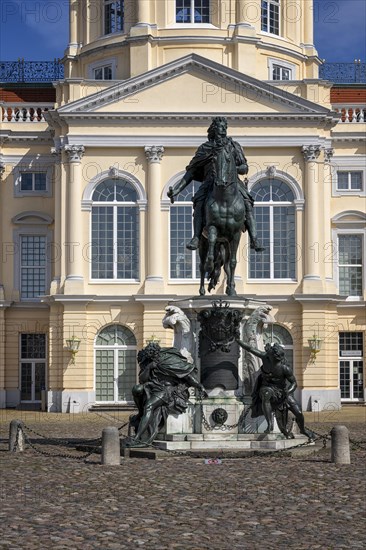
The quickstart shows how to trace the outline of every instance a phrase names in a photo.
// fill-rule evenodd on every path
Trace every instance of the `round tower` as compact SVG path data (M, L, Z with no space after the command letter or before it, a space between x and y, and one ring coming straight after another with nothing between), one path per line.
M319 58L313 44L313 0L303 0L70 0L70 36L64 59L66 78L94 80L124 80L160 66L191 53L197 54L261 80L300 80L318 77Z

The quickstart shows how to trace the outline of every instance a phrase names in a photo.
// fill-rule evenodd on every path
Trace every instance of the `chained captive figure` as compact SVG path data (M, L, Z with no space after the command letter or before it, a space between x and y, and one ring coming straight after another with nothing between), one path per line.
M215 161L222 150L228 156L234 154L238 175L246 175L248 171L248 165L240 144L227 136L227 121L225 117L215 117L208 130L208 140L198 148L193 158L187 167L185 175L174 187L170 187L167 194L173 204L175 197L189 185L194 180L202 183L193 198L194 218L194 236L186 246L190 250L197 250L202 232L205 226L204 204L212 189L213 184L217 176L215 169ZM254 201L247 188L247 183L238 178L239 188L244 200L245 208L245 220L241 231L248 231L250 239L250 247L258 252L264 250L257 237L256 224L253 213L253 207Z
M273 432L273 413L275 413L279 428L286 438L294 438L293 434L287 430L287 425L288 409L294 414L296 422L299 427L300 432L310 439L313 439L314 434L305 428L304 419L300 406L293 395L297 385L296 379L290 367L286 362L284 350L280 345L276 343L272 345L266 343L265 351L261 351L245 343L238 339L237 341L240 346L247 351L258 357L262 360L262 365L252 395L252 416L257 417L264 414L268 425L264 433L269 433Z
M190 387L196 388L202 397L207 397L204 387L198 380L197 368L191 363L175 348L161 348L157 343L152 342L139 352L137 358L140 367L139 382L132 389L133 397L139 413L130 417L130 424L135 430L135 436L132 440L127 442L126 447L143 447L152 443L158 432L165 424L169 414L180 414L186 411L188 404Z

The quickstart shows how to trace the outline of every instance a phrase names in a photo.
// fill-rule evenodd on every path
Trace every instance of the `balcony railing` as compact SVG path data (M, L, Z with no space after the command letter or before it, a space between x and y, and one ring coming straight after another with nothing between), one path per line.
M341 117L339 123L362 123L366 122L366 105L362 104L359 105L355 104L351 105L347 105L333 104L332 106L334 110L341 114Z
M323 79L329 80L335 83L351 84L354 83L366 83L366 63L357 62L349 63L339 63L325 62L319 69L319 77Z
M26 61L22 60L14 61L0 61L0 83L9 83L50 82L62 79L64 78L64 68L60 60L55 59L54 61Z
M44 103L40 104L30 103L2 103L0 106L1 119L3 122L20 123L28 123L45 122L44 113L55 106L53 103Z

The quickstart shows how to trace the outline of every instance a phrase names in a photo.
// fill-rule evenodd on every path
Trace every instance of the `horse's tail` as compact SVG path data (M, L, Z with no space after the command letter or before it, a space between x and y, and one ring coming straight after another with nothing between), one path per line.
M225 265L226 259L227 250L224 242L219 242L215 244L214 257L214 266L212 270L207 274L207 278L209 282L208 291L209 292L216 287L217 283L218 283L221 271L221 268Z

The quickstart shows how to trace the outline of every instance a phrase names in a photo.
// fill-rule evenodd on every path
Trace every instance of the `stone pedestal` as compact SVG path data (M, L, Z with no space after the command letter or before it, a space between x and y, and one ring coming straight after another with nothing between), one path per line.
M237 334L243 340L258 348L263 350L262 329L265 323L274 321L270 314L271 307L263 301L247 299L243 296L231 297L218 295L175 301L170 304L179 308L188 317L193 335L190 352L197 368L200 381L205 385L208 397L201 402L192 389L189 407L185 413L178 416L169 416L163 432L159 433L154 445L162 449L210 449L231 448L239 449L270 448L277 449L298 444L297 440L286 440L275 424L275 434L264 434L266 424L264 417L252 418L250 408L251 396L260 362L242 350L235 341L225 347L225 334L231 331L225 324L237 324ZM210 336L210 332L204 324L213 318L215 307L219 312L213 323L215 335ZM224 345L215 346L220 340ZM260 440L260 445L254 445ZM220 321L220 307L222 312Z

